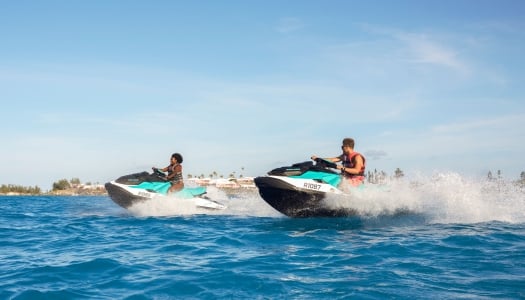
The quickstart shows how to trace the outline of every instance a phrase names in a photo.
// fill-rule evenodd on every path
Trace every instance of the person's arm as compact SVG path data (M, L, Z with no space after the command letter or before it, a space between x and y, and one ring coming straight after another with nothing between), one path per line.
M337 162L341 161L341 157L340 156L338 157L334 157L324 158L320 158L322 159L333 162ZM311 159L315 161L318 157L316 155L312 155L311 158Z
M345 167L340 165L337 166L337 169L341 170L343 173L354 174L358 174L361 172L364 162L363 164L363 159L361 155L357 155L355 158L355 166L352 168Z
M152 167L152 170L158 170L163 172L167 172L168 171L168 167L162 168L163 169L160 168Z

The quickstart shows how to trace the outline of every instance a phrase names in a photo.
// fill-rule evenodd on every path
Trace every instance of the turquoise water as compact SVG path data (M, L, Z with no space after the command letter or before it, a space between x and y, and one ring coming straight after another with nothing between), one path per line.
M107 197L26 197L22 196L0 197L0 299L235 299L381 299L385 298L442 299L474 298L479 299L525 299L525 218L523 193L512 190L491 194L478 193L475 188L462 186L469 191L457 199L426 187L424 199L413 193L390 198L396 205L388 206L379 195L373 195L378 201L367 207L361 202L363 216L348 218L290 219L276 213L254 194L223 198L230 208L220 212L197 211L183 203L149 203L130 212L118 207ZM470 204L472 213L462 210Z

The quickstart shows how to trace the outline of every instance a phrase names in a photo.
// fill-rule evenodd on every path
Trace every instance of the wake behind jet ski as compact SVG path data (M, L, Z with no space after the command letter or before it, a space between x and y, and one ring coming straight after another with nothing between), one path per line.
M156 198L168 198L168 192L171 185L169 181L166 181L165 175L156 168L153 173L144 172L127 175L118 178L105 184L105 187L110 197L115 203L124 208L128 208L135 204ZM218 202L211 200L205 196L206 192L206 187L185 187L177 192L169 194L169 197L188 199L193 199L196 206L209 209L224 209L226 206Z
M277 168L268 172L267 176L258 177L254 179L256 185L262 198L270 205L278 211L287 216L292 217L337 217L354 215L357 213L354 209L342 207L330 207L324 200L327 196L338 197L349 196L337 187L341 181L341 175L330 168L337 168L335 163L317 157L315 166L311 161L299 163L284 167Z

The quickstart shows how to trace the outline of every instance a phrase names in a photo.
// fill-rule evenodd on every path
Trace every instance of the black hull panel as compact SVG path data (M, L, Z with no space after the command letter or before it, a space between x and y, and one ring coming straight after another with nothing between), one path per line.
M149 200L149 198L142 197L134 195L122 188L109 182L105 184L105 189L107 190L108 194L113 201L118 205L126 209L132 206L133 204L144 201Z
M277 178L269 177L257 177L254 181L259 190L259 193L264 200L275 209L285 215L291 217L299 218L312 217L338 217L351 216L356 214L356 210L341 208L337 209L326 207L323 202L326 194L322 192L308 191L299 189L292 185Z

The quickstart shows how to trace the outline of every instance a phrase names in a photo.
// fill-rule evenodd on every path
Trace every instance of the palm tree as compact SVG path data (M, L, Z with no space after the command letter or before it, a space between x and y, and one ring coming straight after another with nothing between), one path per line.
M394 177L396 178L400 178L404 176L404 175L403 171L399 168L398 167L395 171Z

